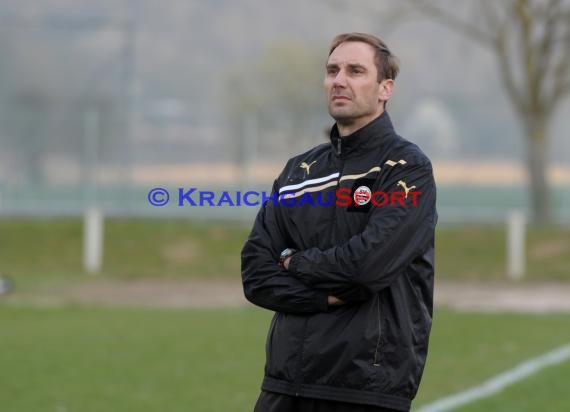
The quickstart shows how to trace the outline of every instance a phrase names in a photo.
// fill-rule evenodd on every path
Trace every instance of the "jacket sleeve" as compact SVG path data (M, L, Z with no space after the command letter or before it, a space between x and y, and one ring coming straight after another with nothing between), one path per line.
M402 273L412 260L422 254L432 244L437 216L435 207L436 193L431 164L427 160L419 164L396 168L386 179L386 183L382 185L389 197L390 192L403 191L397 185L401 179L409 186L415 186L414 191L422 193L416 196L416 203L414 207L414 197L410 194L403 200L404 206L397 203L392 206L372 206L373 210L366 226L362 232L352 237L348 241L326 250L311 248L296 254L291 261L289 269L299 279L316 288L325 290L334 295L333 289L344 290L350 288L357 290L362 288L374 293L390 285L395 278Z
M242 268L242 279L245 297L255 305L278 312L301 314L306 313L325 312L328 308L327 300L328 296L325 292L318 291L290 274L279 266L278 259L281 251L288 247L284 239L277 211L277 206L269 199L260 209L249 237L243 247L241 255ZM276 193L276 185L274 184L272 193Z

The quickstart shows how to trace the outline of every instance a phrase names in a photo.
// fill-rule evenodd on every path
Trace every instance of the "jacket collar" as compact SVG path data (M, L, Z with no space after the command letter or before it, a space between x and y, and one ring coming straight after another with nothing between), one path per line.
M390 118L386 110L381 115L360 129L347 136L341 137L339 134L336 122L330 131L330 137L332 148L335 154L340 157L344 157L370 151L373 148L380 146L384 141L386 136L395 132Z

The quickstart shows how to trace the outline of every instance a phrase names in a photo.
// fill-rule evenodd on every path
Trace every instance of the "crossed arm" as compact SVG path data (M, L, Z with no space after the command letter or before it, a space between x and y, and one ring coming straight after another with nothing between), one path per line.
M367 225L363 231L341 244L325 250L313 248L298 252L285 262L286 269L280 267L277 262L280 252L291 245L286 244L280 229L279 216L272 205L266 204L259 213L253 229L242 251L242 276L245 295L252 303L271 310L289 313L310 313L326 311L332 306L345 303L355 303L366 299L392 283L396 277L402 275L406 266L425 249L427 241L432 238L436 220L435 207L435 188L431 167L428 163L406 170L406 176L395 174L390 180L389 187L403 177L409 178L422 192L415 207L409 201L403 206L374 208Z
M306 284L278 265L278 258L281 251L287 248L278 220L278 215L273 208L277 207L268 202L261 209L257 216L252 230L242 250L241 256L242 262L242 279L246 298L256 305L274 311L299 314L321 312L328 311L328 294Z
M327 300L328 306L338 306L346 304L347 303L343 300L337 297L332 295L328 295ZM283 262L283 266L286 271L288 271L292 256L286 258Z

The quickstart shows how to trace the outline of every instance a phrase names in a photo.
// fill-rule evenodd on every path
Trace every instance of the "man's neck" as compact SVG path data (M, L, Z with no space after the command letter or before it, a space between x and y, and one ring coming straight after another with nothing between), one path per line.
M340 137L345 137L350 135L368 124L381 115L384 111L383 107L381 110L373 115L364 118L360 118L352 121L344 122L337 120L337 126Z

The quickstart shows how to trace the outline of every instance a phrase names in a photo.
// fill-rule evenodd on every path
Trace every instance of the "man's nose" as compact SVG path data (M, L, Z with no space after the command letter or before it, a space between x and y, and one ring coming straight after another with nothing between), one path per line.
M346 86L346 76L343 70L339 70L333 80L333 86L338 87L342 87Z

